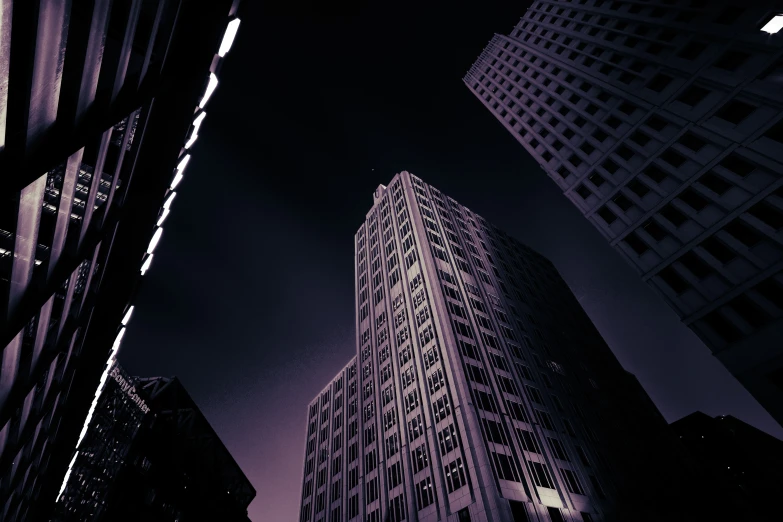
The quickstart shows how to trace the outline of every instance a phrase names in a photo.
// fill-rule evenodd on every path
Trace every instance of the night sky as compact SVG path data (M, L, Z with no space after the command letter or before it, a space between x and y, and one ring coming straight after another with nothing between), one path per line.
M245 0L239 34L224 67L163 237L138 299L119 360L133 375L178 375L258 491L249 516L256 521L290 521L298 517L307 404L355 353L353 237L371 206L373 190L403 169L414 173L553 260L625 368L635 374L670 422L699 409L711 415L731 414L781 438L783 432L662 301L583 218L529 156L460 81L494 32L508 33L524 12L526 3L490 2L460 8L451 3L439 13L396 1L392 9L375 12L365 9L303 15L265 11L260 2Z

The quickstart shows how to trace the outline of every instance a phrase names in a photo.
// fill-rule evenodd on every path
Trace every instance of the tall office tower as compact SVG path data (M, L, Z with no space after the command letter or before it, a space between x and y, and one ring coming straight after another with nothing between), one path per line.
M137 391L135 379L125 372L123 368L115 364L110 371L109 376L103 389L81 446L82 450L77 454L72 466L70 475L57 506L58 511L52 520L59 522L71 520L105 520L106 511L112 507L111 493L116 491L115 485L128 463L131 448L145 418L150 412L149 407Z
M551 263L453 200L405 171L374 193L374 205L355 237L357 356L309 406L301 522L360 520L370 521L543 521L564 522L678 520L686 503L698 504L697 485L687 484L688 466L677 459L678 447L666 423L634 378L621 367ZM690 497L679 499L674 489Z
M712 352L779 422L783 422L783 263L783 110L780 93L783 85L783 40L783 12L775 0L675 0L669 1L536 0L509 35L496 35L464 78L464 83L535 159L570 200L706 344Z
M779 508L768 500L777 496L783 480L783 441L757 429L731 416L711 417L698 411L670 424L672 429L679 437L695 461L697 468L705 476L713 477L717 494L722 498L723 507L738 515L731 520L773 520L779 517Z
M114 366L101 395L96 412L89 424L85 438L84 451L79 453L54 516L51 522L121 522L185 520L212 520L224 522L248 522L247 508L257 493L178 379L174 378L132 378L118 366Z
M157 227L168 213L183 166L204 114L203 107L216 85L227 28L232 29L238 0L200 2L147 0L1 0L0 11L0 301L0 521L44 520L52 507L113 346L141 272L150 266L150 252L161 235Z

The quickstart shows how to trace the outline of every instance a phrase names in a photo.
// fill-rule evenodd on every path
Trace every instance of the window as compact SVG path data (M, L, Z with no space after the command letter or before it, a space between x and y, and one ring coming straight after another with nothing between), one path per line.
M701 87L692 85L683 92L676 100L690 106L694 107L700 102L709 94L708 90Z
M707 144L704 140L692 133L688 132L681 137L678 141L678 143L691 150L697 152L703 148Z
M747 118L755 109L755 107L751 105L738 100L732 100L722 107L716 114L717 117L735 125L737 125Z
M616 173L619 169L619 165L610 159L607 159L602 165L602 166L605 170L611 174L612 174Z
M691 287L674 269L671 265L661 270L658 274L663 281L678 295L683 293Z
M763 136L767 138L778 142L779 143L783 143L783 120L782 120L776 124L765 132Z
M645 123L647 126L656 131L659 132L665 128L668 124L668 122L662 118L656 115L652 115Z
M749 209L748 208L748 213L776 231L783 228L783 212L765 201L761 201Z
M690 251L679 258L679 262L690 272L699 279L703 279L713 272L712 268L705 262L693 251Z
M451 493L457 490L466 484L466 479L461 458L457 458L454 462L448 464L444 467L444 471L446 478L448 492Z
M566 483L567 488L570 492L583 495L584 491L575 473L569 469L561 468L561 473Z
M709 201L694 190L690 188L680 193L677 197L683 202L697 212L699 212L705 209L709 203Z
M626 146L625 145L621 145L615 152L616 154L626 161L630 160L633 156L634 154L632 150Z
M658 223L651 219L644 223L642 228L654 239L659 242L667 237L667 233Z
M618 217L606 206L602 206L597 213L607 224L611 225Z
M623 102L619 107L620 112L622 112L627 115L630 115L634 113L636 109L636 106L629 102Z
M631 208L633 204L624 194L618 193L612 200L614 204L618 206L624 213Z
M415 474L420 472L428 467L429 462L427 454L425 445L421 445L412 451L413 473Z
M660 92L664 90L671 82L673 78L664 74L658 74L649 81L646 87L656 92Z
M560 509L552 507L547 507L548 514L552 521L553 522L566 522L564 518Z
M642 132L637 130L630 136L630 140L636 143L641 146L645 146L652 139Z
M565 461L570 461L564 446L560 440L554 438L548 437L548 441L553 454L559 459Z
M416 485L417 503L419 511L433 503L434 499L433 487L430 478L428 477Z
M733 72L744 64L750 56L749 54L739 51L731 50L724 53L713 65L718 68Z
M661 154L660 159L673 166L676 168L681 166L686 160L686 158L672 149L670 149Z
M712 256L720 262L724 264L728 263L736 257L736 254L724 243L720 240L714 237L709 237L699 245Z
M609 116L605 121L606 125L607 125L613 129L615 129L620 126L621 123L622 125L622 121L618 118L614 116Z
M664 179L665 180L667 176L665 172L655 165L651 164L645 169L644 174L653 181L660 185Z
M721 160L720 166L727 170L729 170L738 176L743 178L745 177L757 168L735 154L733 154Z
M707 47L707 45L701 42L696 41L692 41L685 46L677 55L682 58L689 60L693 60L697 58Z
M627 188L630 190L640 198L643 198L650 191L648 187L638 179L634 179L628 183Z
M704 186L719 195L722 195L730 189L733 186L714 172L710 171L701 176L698 181Z
M688 218L680 211L672 205L670 203L661 209L660 214L670 222L678 228L687 221Z
M441 454L441 456L444 456L458 447L457 437L455 429L453 425L450 425L438 433L438 437Z
M538 462L532 462L528 461L529 467L530 465L531 476L535 484L539 487L544 487L554 489L554 483L548 470L545 465Z
M587 179L597 187L599 187L605 182L604 178L597 173L592 173Z
M625 242L638 254L636 255L641 255L649 250L649 246L642 240L639 237L634 231L625 238Z

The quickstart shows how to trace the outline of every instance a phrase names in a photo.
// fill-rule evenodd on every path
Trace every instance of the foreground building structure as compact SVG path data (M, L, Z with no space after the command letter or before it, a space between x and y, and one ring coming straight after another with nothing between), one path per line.
M217 520L229 522L249 522L246 509L257 493L179 380L175 378L133 378L115 364L104 388L68 480L52 522L111 521Z
M674 1L537 0L508 35L496 35L464 78L464 83L519 142L581 212L697 334L723 364L779 422L783 422L783 264L783 109L780 94L783 83L783 12L776 1Z
M375 191L373 206L355 237L357 355L309 405L300 522L365 520L369 522L446 520L456 522L681 520L698 520L687 504L699 505L698 485L687 484L690 469L666 423L633 376L621 367L551 262L502 232L468 209L405 171Z
M724 507L736 516L731 520L773 520L779 517L779 509L770 499L776 498L783 479L783 441L776 438L732 416L711 417L701 412L695 412L671 424L671 428L684 444L702 475L712 477L715 487Z
M96 388L103 384L132 309L129 303L141 275L148 269L189 154L227 48L222 47L237 11L237 0L218 0L202 5L193 2L120 0L110 1L58 2L4 0L0 6L0 331L0 521L45 520L51 511L86 419L94 411Z

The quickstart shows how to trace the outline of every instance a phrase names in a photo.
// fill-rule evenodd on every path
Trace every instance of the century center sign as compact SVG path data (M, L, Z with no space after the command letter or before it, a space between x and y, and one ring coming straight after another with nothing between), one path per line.
M137 394L134 386L121 374L118 366L115 366L109 375L115 380L123 392L127 394L131 401L135 403L141 410L145 414L149 412L149 408L141 397Z

